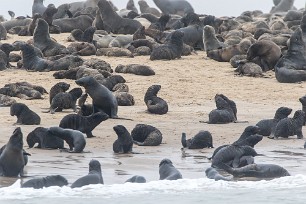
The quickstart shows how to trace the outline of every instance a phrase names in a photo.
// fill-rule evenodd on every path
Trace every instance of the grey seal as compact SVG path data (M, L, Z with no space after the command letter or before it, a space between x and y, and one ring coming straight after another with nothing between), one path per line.
M182 175L179 171L179 170L174 167L171 160L169 159L164 159L160 162L159 167L159 171L160 179L158 180L175 180L182 179Z
M109 117L108 115L103 112L102 112L93 113L93 114L89 116L83 116L76 114L70 114L63 117L60 122L59 127L66 129L71 129L80 131L86 134L88 139L94 137L92 133L93 129L97 126L103 121L107 120Z
M0 156L0 176L11 177L17 177L18 175L23 176L24 172L23 171L25 164L23 149L23 135L20 127L19 127L14 130L14 131Z
M40 189L46 187L54 186L58 186L60 187L68 185L68 183L67 179L60 175L56 175L52 176L48 176L40 178L37 178L31 179L27 181L21 185L21 188L29 188Z
M82 177L78 179L74 182L71 184L71 188L78 188L86 185L95 184L104 184L103 178L102 176L101 165L99 161L97 160L92 159L89 164L89 171L88 175Z
M14 124L23 125L39 125L41 121L41 118L34 112L28 108L29 107L22 103L15 103L11 105L10 110L10 115L12 116L16 116L17 118L17 122Z
M69 146L69 151L67 152L74 153L82 153L86 145L86 141L84 135L80 131L69 129L64 129L60 127L51 127L48 129L48 133L52 134L54 137L58 137L64 140Z

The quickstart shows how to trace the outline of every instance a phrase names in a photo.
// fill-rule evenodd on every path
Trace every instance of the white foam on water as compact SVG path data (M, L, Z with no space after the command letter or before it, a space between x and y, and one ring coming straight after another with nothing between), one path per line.
M143 184L131 183L107 185L90 185L79 188L72 189L69 187L50 187L42 189L20 188L20 180L16 181L12 186L0 188L0 200L21 200L37 198L71 197L76 198L90 198L95 197L114 198L118 197L151 194L173 194L171 195L180 194L187 194L193 192L203 192L221 190L223 191L236 189L239 190L250 190L254 189L261 190L268 190L272 189L274 190L287 189L306 188L306 175L296 175L294 176L284 177L267 181L266 180L256 181L215 181L207 178L195 179L185 179L174 181L154 181Z

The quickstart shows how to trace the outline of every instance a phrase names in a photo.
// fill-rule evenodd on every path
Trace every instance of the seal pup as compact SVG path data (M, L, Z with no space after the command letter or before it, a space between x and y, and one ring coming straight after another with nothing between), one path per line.
M121 17L112 9L110 4L108 1L104 0L100 0L98 3L98 7L104 24L105 25L109 28L112 33L119 34L134 34L142 25L141 23L135 20Z
M23 171L25 164L23 149L23 135L20 127L17 127L14 131L0 156L0 176L11 177L17 177L18 175L23 176Z
M182 133L181 143L182 143L183 148L194 149L213 148L213 141L211 133L207 131L199 131L195 136L187 140L186 137L186 133Z
M171 36L170 40L166 42L166 43L155 48L154 47L150 56L150 60L170 60L178 58L181 58L183 47L183 39L184 33L180 31L174 31L171 35Z
M155 127L150 125L142 124L137 124L131 132L131 134L134 143L140 146L157 146L161 144L162 140L162 133Z
M132 177L125 181L125 183L146 183L146 181L145 177L136 175Z
M36 143L38 143L38 146L37 144L36 148L49 149L63 149L64 147L64 143L63 139L56 137L55 137L51 134L48 133L48 128L40 127L38 127L29 133L26 139L29 148L33 148Z
M214 179L216 181L222 180L227 181L231 181L231 178L225 177L220 174L215 168L211 167L207 168L205 171L206 177L210 179Z
M113 144L113 151L116 153L132 153L133 141L133 139L128 131L125 127L121 125L116 125L118 126L114 126L113 129L116 133L118 137L118 138Z
M65 46L62 45L56 42L50 38L49 30L49 26L47 22L46 21L42 19L38 19L37 24L37 25L34 31L33 38L34 46L40 49L44 55L46 57L63 54L68 54L68 51Z
M92 159L89 164L89 171L88 175L82 177L78 179L73 183L71 184L71 188L76 188L81 187L86 185L95 184L104 184L103 178L102 176L101 165L99 161L97 160Z
M58 186L60 187L68 185L68 183L67 179L60 175L56 175L52 176L48 176L40 178L37 178L31 179L27 181L21 185L21 188L29 188L40 189L46 187L54 186Z
M102 112L93 113L93 114L89 116L83 116L76 114L70 114L63 117L60 122L59 127L66 129L70 129L77 130L87 135L87 138L91 138L94 137L92 133L92 132L96 126L97 126L103 121L107 120L109 117L106 113Z
M51 105L52 100L56 94L60 93L65 92L70 88L70 84L69 84L65 82L59 82L57 83L53 86L51 88L49 92L49 102Z
M64 140L69 146L69 153L82 153L86 145L86 141L84 136L83 133L77 130L68 129L64 129L60 127L51 127L48 129L48 133L52 134L54 137L58 137Z
M203 31L203 38L204 50L207 52L213 50L219 49L225 47L225 44L219 41L216 36L215 31L215 30L212 26L208 25L205 25Z
M0 107L8 107L17 102L16 101L16 100L12 98L11 97L6 95L0 94Z
M161 85L153 85L148 88L146 93L144 97L144 101L147 107L148 112L155 114L161 114L159 115L166 114L168 111L168 106L167 102L163 99L159 97L157 97L157 94L161 88Z
M304 121L305 112L301 110L297 110L299 111L296 111L293 117L294 118L284 118L280 120L277 124L275 128L274 134L272 134L270 138L275 138L282 137L287 138L290 136L298 135L297 136L298 139L302 139L303 137L302 129Z
M281 119L286 118L291 114L292 110L291 108L285 107L281 107L277 109L273 119L267 119L261 120L255 125L258 126L260 130L259 130L258 134L265 136L270 136L273 131L274 133L274 130L277 124Z
M169 159L164 159L160 162L159 167L159 171L160 179L158 180L175 180L182 179L182 175L181 174L173 165L171 160Z
M10 115L12 116L16 116L17 118L17 122L13 125L39 125L41 121L41 120L40 116L28 108L28 106L22 103L15 103L11 105L10 110Z
M150 67L145 65L136 64L132 64L124 65L120 64L115 68L115 72L120 73L128 73L137 75L148 76L155 75L155 74L154 70Z

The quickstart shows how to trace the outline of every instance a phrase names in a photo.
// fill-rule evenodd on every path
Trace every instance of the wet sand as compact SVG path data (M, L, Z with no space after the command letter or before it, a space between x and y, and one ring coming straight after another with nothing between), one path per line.
M238 138L246 126L255 124L260 120L266 118L273 118L276 109L283 105L293 109L292 116L295 111L302 108L298 98L306 94L305 83L293 84L281 84L276 81L273 72L268 72L265 78L255 78L235 76L234 70L229 63L220 63L207 58L204 52L198 51L198 55L184 56L179 60L165 61L150 61L148 56L130 58L96 57L110 63L113 69L119 64L139 63L151 66L155 71L157 75L148 77L128 74L121 74L127 81L131 93L135 99L135 106L127 107L119 107L118 116L126 118L131 118L133 121L111 119L103 122L93 131L95 138L87 139L87 144L85 150L90 153L75 154L67 153L56 150L43 150L35 148L27 149L26 135L38 126L21 126L24 136L24 146L27 152L32 154L25 169L26 176L33 177L60 174L66 177L70 183L74 182L77 178L88 173L88 162L94 158L101 162L104 180L105 184L122 183L135 174L145 176L150 181L159 179L158 164L164 158L170 158L176 167L181 171L184 178L198 178L205 177L205 169L211 165L206 157L210 157L214 149L192 150L186 150L187 157L182 158L180 141L182 132L186 132L188 138L194 136L199 130L209 130L213 136L213 143L215 147L225 144L230 144ZM304 139L300 140L293 137L286 140L271 140L265 137L256 147L257 152L265 155L254 159L258 163L274 163L284 166L292 174L303 174L306 169L305 160ZM117 137L112 127L121 123L130 131L139 123L144 123L152 125L160 129L163 134L163 144L157 147L141 147L134 145L133 151L141 154L118 155L113 153L112 146ZM0 86L10 83L25 81L42 86L49 91L54 84L60 81L64 81L71 84L71 88L77 87L73 80L62 80L54 79L53 72L27 72L23 70L8 70L0 72ZM214 97L218 93L222 93L236 102L238 110L238 121L248 121L248 123L236 123L221 125L203 124L198 121L208 121L208 113L215 108ZM59 122L66 114L70 114L73 110L67 110L54 114L42 113L49 105L48 95L44 95L44 100L24 100L16 98L17 102L23 102L42 117L41 127L58 126ZM143 98L147 88L154 84L160 84L162 87L158 95L167 101L169 105L169 112L165 115L154 115L147 113ZM9 107L0 107L1 130L0 145L5 145L16 126L13 126L17 119L9 115ZM52 35L58 42L68 45L66 41L68 34ZM17 40L27 40L31 37L22 37L9 35L9 39L1 42L13 42ZM7 186L17 179L0 178L0 185ZM83 58L92 58L96 56L91 56Z

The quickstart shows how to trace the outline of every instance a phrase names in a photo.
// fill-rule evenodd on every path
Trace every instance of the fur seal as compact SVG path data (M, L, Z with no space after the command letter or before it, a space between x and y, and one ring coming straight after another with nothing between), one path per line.
M111 7L111 6L108 1L104 0L100 0L98 4L98 6L104 25L105 25L109 28L112 33L119 34L132 34L136 32L142 25L141 23L135 20L120 17Z
M216 36L215 31L215 30L212 26L208 25L205 25L203 31L203 38L204 50L207 52L211 50L214 50L219 49L225 47L225 44L219 41Z
M175 180L182 179L182 175L181 174L173 165L171 160L169 159L164 159L160 162L159 167L159 171L160 179L158 180Z
M6 95L0 94L0 107L5 107L10 106L15 103L16 103L16 100L12 98L11 97Z
M265 119L260 121L255 125L258 126L260 130L259 130L258 134L265 136L270 136L273 131L274 133L274 130L278 122L284 118L286 118L291 114L292 110L291 108L285 107L281 107L277 109L273 119Z
M68 92L69 93L63 92L59 93L54 96L51 102L50 107L49 111L46 111L48 112L50 111L51 114L54 114L56 110L68 109L72 108L74 112L77 112L76 103L77 100L82 94L83 93L81 88L75 88Z
M85 88L86 94L87 92L92 99L93 109L93 113L97 112L102 111L109 115L110 118L118 118L117 114L118 108L117 100L116 99L110 90L108 89L103 85L102 85L96 80L92 77L84 77L75 81L77 85L82 86Z
M38 19L37 24L37 25L34 31L33 38L34 46L40 49L44 55L45 57L63 54L68 54L68 51L65 46L62 45L56 42L50 38L49 30L49 26L46 21L42 19Z
M148 112L155 114L161 114L159 115L166 114L168 111L168 106L167 102L163 99L159 97L157 97L157 94L161 88L161 85L153 85L149 87L144 97L144 101L147 107Z
M89 164L89 171L88 175L82 177L78 179L73 183L71 184L71 188L76 188L81 187L86 185L95 184L104 184L103 178L102 176L101 165L99 161L97 160L92 159Z
M212 179L214 179L216 181L222 180L226 181L230 181L231 179L232 178L225 177L220 174L215 168L211 167L207 168L205 171L205 175L206 173L207 178Z
M306 113L306 95L300 98L299 99L300 103L301 101L302 106L302 110ZM306 115L305 113L304 121L303 125L305 125L306 119Z
M146 1L142 0L138 1L138 2L140 9L141 13L149 13L155 15L156 17L160 17L161 15L161 13L155 8L149 6Z
M118 126L114 126L113 129L116 133L118 137L118 138L113 144L113 151L116 153L132 153L133 141L133 139L128 131L125 127L121 125L116 125Z
M165 14L175 14L182 15L186 13L190 13L190 12L194 13L194 10L190 3L188 1L182 0L173 1L169 0L153 0L157 7Z
M150 125L142 124L137 124L131 132L131 135L133 139L134 143L140 146L157 146L161 144L162 140L162 133L155 127Z
M7 84L2 88L0 88L0 94L8 95L8 96L21 98L22 99L30 100L35 99L42 99L42 95L43 93L37 90L36 90L32 87L25 85L17 83L10 83L12 84Z
M97 50L96 55L99 56L118 57L127 57L132 58L135 56L132 53L132 52L125 48L112 47L110 48L101 48Z
M60 187L68 185L68 183L67 179L60 175L56 175L52 176L48 176L40 178L37 178L31 179L27 181L21 185L21 188L29 188L40 189L46 187L54 186L58 186Z
M41 118L34 112L28 108L29 107L22 103L15 103L11 105L10 110L10 115L13 116L17 116L17 122L14 124L19 125L39 125L41 121Z
M256 44L251 45L247 52L247 60L252 60L257 57L260 62L260 66L261 66L263 71L265 71L272 70L280 58L282 54L281 50L279 46L273 42L268 40L261 40L255 43Z
M65 82L59 82L57 83L53 86L51 88L49 94L49 101L51 105L52 100L56 94L60 93L65 92L70 88L70 84L69 84Z
M163 60L161 59L168 60L173 60L171 59L181 58L183 47L183 39L184 33L180 31L174 31L171 35L171 39L164 44L155 48L154 47L150 56L150 60Z
M213 147L213 141L211 133L207 131L199 131L195 136L190 139L187 140L186 137L186 133L182 133L181 143L184 148L193 149L214 148Z
M243 76L256 77L263 77L263 71L261 67L257 64L252 62L240 61L238 67L233 71L237 73L237 75Z
M41 15L43 15L43 14L47 8L47 7L44 6L43 1L45 0L35 0L33 1L32 10L32 16L33 16L37 13Z
M77 54L75 55L85 56L96 55L96 48L92 43L84 42L72 42L67 48L68 51L74 55Z
M272 134L271 138L275 138L282 137L287 138L290 136L298 135L297 136L298 139L302 139L303 137L302 128L304 121L305 112L301 110L297 110L299 111L296 111L293 117L294 118L284 118L279 121L276 126L274 134Z
M223 169L234 176L235 177L254 177L263 179L270 178L277 178L286 176L290 176L289 172L284 168L278 165L272 164L249 164L249 165L239 168L232 168L226 165L223 165Z
M138 12L137 8L136 8L133 0L129 0L126 6L126 9L129 10L133 11L138 14Z
M25 164L23 149L23 135L20 127L19 127L14 130L14 131L0 156L0 176L11 177L17 177L18 175L23 176L23 171Z
M146 183L146 181L145 177L136 175L132 177L125 181L125 183Z
M114 94L116 98L118 105L119 106L131 106L135 105L135 101L133 95L129 94L131 93L123 92L115 92L115 94Z
M134 64L131 64L125 65L120 64L115 68L115 72L120 73L129 73L137 75L148 76L155 75L155 74L154 70L150 67L145 65Z
M294 1L295 0L282 0L269 12L272 14L276 13L287 12L293 7Z
M53 25L60 27L61 32L64 33L69 33L75 29L79 29L83 31L84 31L92 25L93 21L93 20L90 16L86 15L81 15L76 17L70 18L57 19L53 20Z
M83 116L76 114L71 114L64 116L60 122L59 127L66 129L70 129L77 130L87 135L87 138L90 138L95 137L92 134L93 129L97 126L103 121L107 120L109 117L108 115L103 112L98 112L88 116Z
M29 148L33 148L36 143L38 143L37 148L48 149L63 149L64 147L64 141L60 138L52 136L54 135L48 134L48 128L38 127L33 130L33 131L29 133L26 139Z
M50 127L47 132L55 137L57 137L63 139L69 146L69 151L67 152L74 153L82 153L86 145L86 141L84 136L83 133L77 130L68 129L64 129L60 127Z

